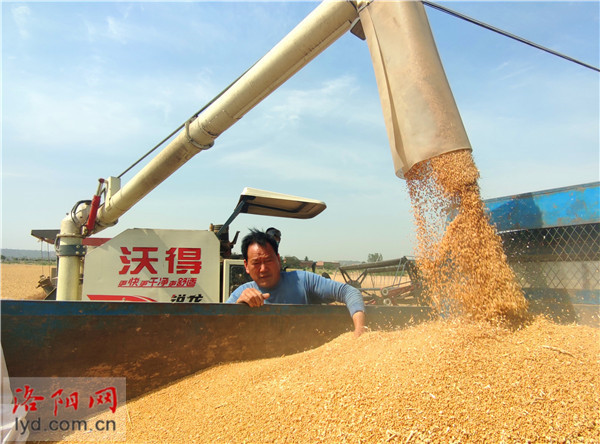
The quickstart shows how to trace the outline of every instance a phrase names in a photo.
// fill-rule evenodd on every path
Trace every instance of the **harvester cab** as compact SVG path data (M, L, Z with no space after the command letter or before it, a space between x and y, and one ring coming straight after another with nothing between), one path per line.
M239 234L238 230L233 240L229 241L229 226L239 214L247 214L304 219L315 217L326 208L326 203L317 200L246 187L243 191L233 212L223 225L211 225L209 230L174 230L133 228L124 231L113 238L84 238L80 249L72 253L84 256L79 300L101 301L217 303L225 301L230 293L238 286L250 280L245 271L241 255L233 255L232 250ZM56 280L43 276L40 282L50 299L56 298L52 288L56 285ZM57 237L48 235L49 230L32 230L32 235L48 242Z

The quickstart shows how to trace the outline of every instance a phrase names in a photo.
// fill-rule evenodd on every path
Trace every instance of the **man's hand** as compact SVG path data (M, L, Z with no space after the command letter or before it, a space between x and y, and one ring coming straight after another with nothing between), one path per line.
M362 335L363 333L367 331L367 329L365 325L365 316L364 312L361 311L357 311L352 317L354 325L354 337L358 337Z
M268 293L261 293L258 289L252 288L246 288L242 293L238 299L236 303L244 303L252 307L259 307L264 305L264 300L268 298L271 295Z

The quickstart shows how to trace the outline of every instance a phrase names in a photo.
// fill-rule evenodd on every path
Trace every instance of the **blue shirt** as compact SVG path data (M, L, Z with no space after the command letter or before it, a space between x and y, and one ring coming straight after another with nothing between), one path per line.
M319 275L303 271L293 271L289 272L281 272L278 284L273 288L268 289L260 287L253 281L244 284L239 287L231 294L226 303L236 303L242 292L247 288L255 288L264 293L269 293L270 297L265 300L265 304L315 304L337 302L345 303L351 315L359 311L364 311L364 303L360 291L349 285L325 278Z

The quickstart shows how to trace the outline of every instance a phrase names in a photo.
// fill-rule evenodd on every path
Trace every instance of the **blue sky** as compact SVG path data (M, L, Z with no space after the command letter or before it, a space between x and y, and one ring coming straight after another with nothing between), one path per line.
M35 228L55 228L77 200L91 199L100 177L116 176L222 90L278 42L318 4L311 2L134 2L2 2L2 248L41 249L29 232ZM310 221L242 215L233 222L232 231L275 226L283 231L281 254L321 260L366 260L369 253L379 252L387 259L413 254L414 230L405 182L395 177L367 43L348 33L218 138L213 148L196 156L120 219L119 225L97 235L108 238L129 227L184 229L207 229L210 223L223 223L231 213L243 188L247 186L324 200L329 208ZM432 9L426 9L442 61L469 136L480 172L482 196L488 198L599 181L599 73L524 45ZM599 63L599 2L459 2L440 2L440 4L598 67Z

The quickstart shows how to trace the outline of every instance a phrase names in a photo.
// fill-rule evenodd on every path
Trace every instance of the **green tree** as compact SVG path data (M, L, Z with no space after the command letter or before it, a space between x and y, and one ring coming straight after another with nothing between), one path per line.
M369 253L368 255L367 262L371 263L374 262L379 262L383 260L383 257L381 253Z

